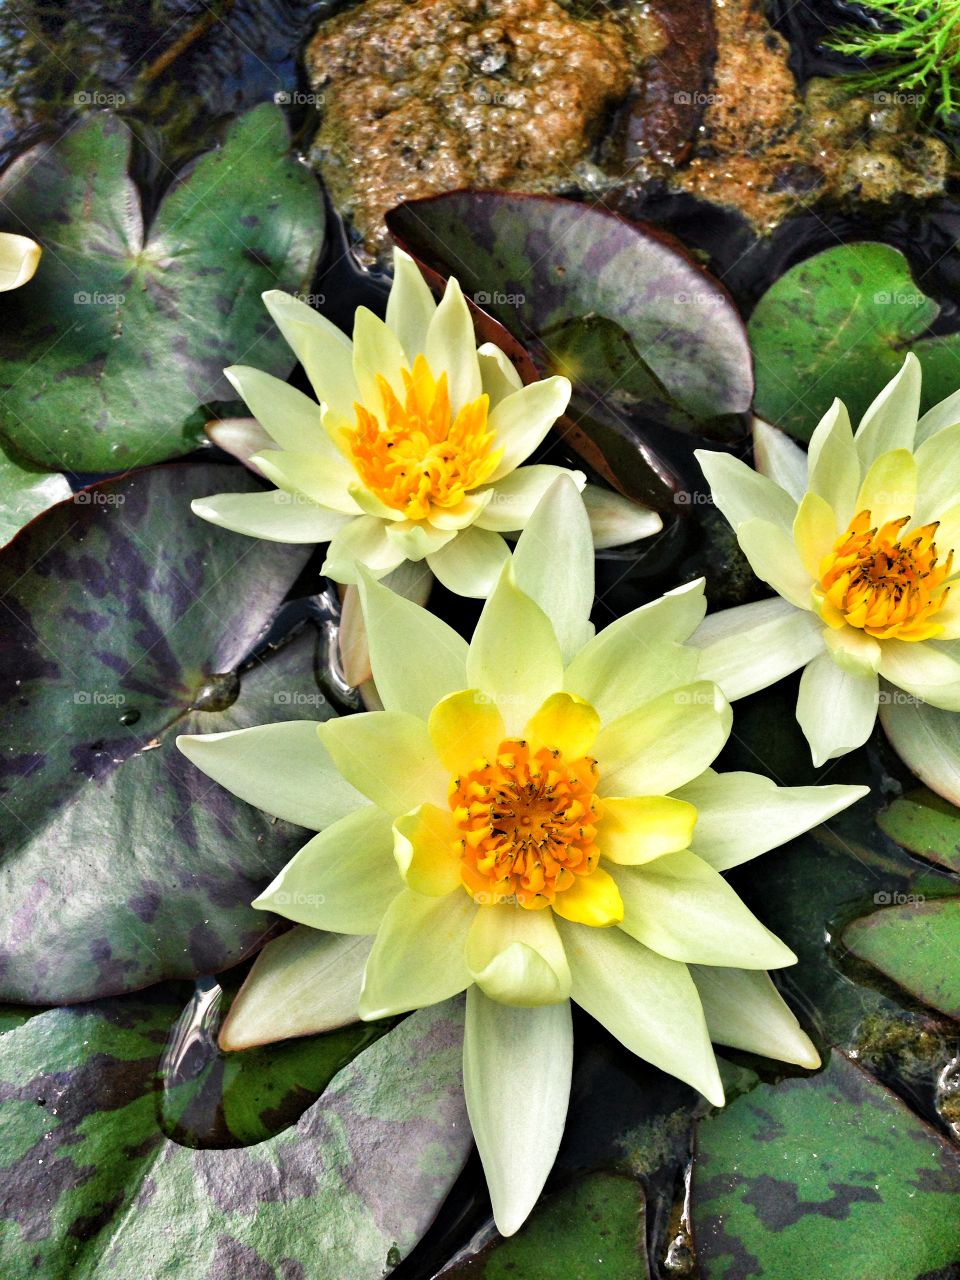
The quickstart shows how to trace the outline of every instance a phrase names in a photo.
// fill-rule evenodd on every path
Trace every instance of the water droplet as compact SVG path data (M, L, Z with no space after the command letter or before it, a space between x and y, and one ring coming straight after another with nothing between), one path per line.
M141 719L141 714L139 710L133 708L122 713L119 718L121 725L127 726L131 726L137 723Z
M240 681L236 671L210 675L198 691L192 703L192 709L207 711L222 711L228 709L236 700L240 692Z

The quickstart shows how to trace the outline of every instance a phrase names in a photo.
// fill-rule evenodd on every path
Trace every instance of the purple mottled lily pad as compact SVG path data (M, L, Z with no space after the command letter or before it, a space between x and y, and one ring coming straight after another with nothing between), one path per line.
M247 904L303 840L299 828L276 823L209 783L173 747L176 732L216 731L280 719L323 718L328 711L315 683L308 635L238 678L233 674L265 629L305 561L310 549L255 542L192 517L190 500L220 489L256 490L258 481L234 466L182 465L158 468L96 485L41 515L0 553L0 594L5 620L0 648L0 707L4 748L0 764L0 998L36 1003L70 1002L139 988L164 977L184 977L225 968L261 946L270 921Z

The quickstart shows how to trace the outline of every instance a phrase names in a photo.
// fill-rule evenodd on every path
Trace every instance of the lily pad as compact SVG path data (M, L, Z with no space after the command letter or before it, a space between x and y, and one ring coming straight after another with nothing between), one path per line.
M821 252L791 268L763 295L752 314L748 328L756 366L756 413L805 442L836 396L844 401L855 424L884 386L898 372L908 351L913 351L923 364L923 409L928 408L960 387L960 335L923 337L939 313L939 306L915 284L905 255L885 244L868 242L838 246Z
M843 933L843 944L857 956L871 964L925 1004L960 1020L960 965L956 962L960 951L960 900L926 901L922 895L898 895L892 899L894 903L851 923Z
M159 468L95 485L40 516L0 553L0 597L4 601L5 633L0 652L0 716L4 743L0 821L4 854L0 875L0 998L31 1003L71 1002L134 989L164 977L189 977L225 968L263 945L271 920L247 904L302 843L302 830L272 820L209 783L172 745L176 732L214 731L283 719L321 719L331 713L313 677L313 642L308 634L237 677L234 673L258 640L308 557L310 549L258 542L219 529L191 516L190 500L220 489L254 491L258 481L234 466L182 465Z
M244 360L281 377L289 374L294 358L262 307L260 292L274 288L307 289L323 243L325 213L313 175L288 154L289 139L280 108L265 103L234 122L220 149L203 156L169 188L148 225L130 171L133 138L127 125L111 113L95 113L51 143L41 143L16 160L0 178L0 200L7 227L27 227L45 250L40 268L28 286L4 296L0 344L0 435L18 460L57 470L104 471L154 462L189 452L202 438L203 404L236 398L221 372L224 366Z
M0 450L0 545L9 541L20 528L32 518L56 503L71 497L71 487L65 475L20 467Z
M36 1276L175 1277L179 1280L261 1280L265 1277L348 1276L353 1280L378 1280L410 1250L431 1220L466 1158L471 1141L461 1088L462 1001L449 1001L414 1014L341 1071L295 1126L253 1148L193 1151L164 1138L156 1122L156 1071L175 1005L157 992L68 1009L50 1010L0 1037L0 1121L4 1134L4 1195L0 1204L0 1268L6 1280Z
M952 1145L912 1114L899 1099L836 1050L825 1070L811 1078L788 1079L775 1086L761 1085L700 1124L692 1190L693 1225L702 1280L750 1280L762 1276L799 1280L829 1275L831 1280L898 1280L951 1275L960 1254L960 1222L954 1209L960 1189L960 1157Z
M576 385L568 416L604 454L618 450L620 486L639 499L669 506L677 482L653 441L654 467L636 448L648 434L664 426L728 441L742 436L753 389L750 351L738 313L725 289L662 234L598 208L551 197L485 192L459 192L403 203L386 217L393 238L433 269L458 278L466 294L498 320L528 348L541 373L565 372Z
M886 834L909 850L952 871L960 871L960 811L953 804L926 788L921 787L896 800L878 815L877 823Z

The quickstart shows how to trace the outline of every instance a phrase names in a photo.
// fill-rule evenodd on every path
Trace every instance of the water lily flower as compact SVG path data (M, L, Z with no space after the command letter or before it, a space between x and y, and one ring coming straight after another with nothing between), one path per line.
M796 958L745 906L722 873L824 820L865 793L863 787L782 787L752 773L718 774L709 769L732 727L730 707L714 684L696 679L698 652L683 643L704 616L703 581L679 589L594 633L588 620L594 588L589 522L574 484L561 478L541 502L484 609L470 646L442 621L363 574L361 585L375 679L385 709L313 725L303 721L180 739L181 750L210 777L267 812L319 830L255 902L315 931L372 936L372 942L332 944L344 965L353 964L361 1018L377 1020L467 992L464 1067L466 1101L501 1233L516 1231L536 1201L560 1143L570 1094L573 999L635 1053L722 1104L723 1091L711 1040L811 1068L818 1054L765 973ZM343 1003L344 977L307 981L330 958L330 933L317 932L313 958L307 938L262 954L236 1004L257 1005L255 1032L232 1026L222 1043L235 1046L328 1025Z
M960 569L953 552L960 549L960 391L918 419L922 371L915 356L909 353L899 374L876 396L854 434L844 403L836 399L813 433L807 453L762 423L758 428L758 459L767 476L726 454L697 452L715 502L732 526L755 573L778 593L779 598L724 611L709 618L696 639L704 648L704 669L733 699L758 690L803 667L796 714L818 766L863 744L873 728L879 703L891 709L918 705L960 711L960 592L951 591Z
M42 252L40 245L27 237L13 233L0 233L0 292L15 289L27 283L35 274Z
M521 531L543 494L560 474L569 474L582 489L585 475L547 464L521 466L567 407L571 389L568 379L556 375L525 386L505 353L490 342L477 347L470 312L456 279L451 278L438 306L412 258L397 249L385 322L363 306L356 311L352 340L299 299L277 290L263 294L266 307L307 373L318 401L254 368L235 366L225 372L269 438L266 447L246 459L278 488L268 493L216 495L193 503L195 514L229 529L278 542L330 542L322 572L342 583L356 583L359 564L380 579L406 561L425 561L439 581L458 594L483 597L492 589L509 554L503 534ZM627 524L621 542L656 532L662 526L657 514L610 494L605 503L618 527Z

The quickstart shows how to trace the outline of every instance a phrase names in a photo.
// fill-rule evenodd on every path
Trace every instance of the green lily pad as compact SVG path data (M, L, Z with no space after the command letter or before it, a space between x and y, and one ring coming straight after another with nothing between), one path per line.
M221 148L202 157L170 187L146 227L139 194L129 176L133 136L126 124L110 113L95 113L52 143L41 143L15 161L0 178L0 200L8 229L27 227L45 250L38 273L25 288L3 295L0 334L0 436L16 457L47 468L97 472L147 464L189 452L202 439L203 405L236 397L221 373L224 366L244 360L281 377L290 372L294 357L263 309L260 292L273 288L307 289L323 243L325 214L313 175L288 154L289 138L280 109L265 103L234 122Z
M922 787L898 799L877 815L877 823L885 833L907 849L952 871L960 871L960 810L948 801L926 788Z
M631 1178L599 1172L582 1178L572 1185L545 1198L517 1234L505 1240L498 1239L462 1266L447 1269L442 1273L451 1280L475 1276L488 1280L554 1280L561 1275L566 1280L642 1280L649 1275L646 1253L644 1193L639 1183Z
M71 496L71 487L65 476L61 474L22 468L0 450L0 545L10 540L20 528L34 517L54 504Z
M960 1221L955 1211L960 1185L960 1157L951 1144L913 1115L899 1099L835 1050L826 1069L812 1078L797 1078L759 1087L700 1124L692 1190L693 1224L702 1280L750 1280L762 1276L785 1280L805 1280L828 1276L832 1280L903 1280L952 1274L960 1252Z
M859 958L866 961L924 1003L960 1020L960 900L926 901L922 895L886 895L893 904L849 924L843 934L844 945Z
M220 490L254 491L259 483L240 467L187 464L158 468L96 485L43 514L0 553L0 591L5 613L5 641L0 650L0 719L4 744L0 814L0 999L45 1004L76 1001L143 987L163 977L189 977L226 968L263 945L272 920L248 904L302 842L302 830L270 819L211 784L174 749L175 733L216 731L284 719L322 719L331 712L313 677L314 642L308 633L238 677L233 673L260 637L309 555L309 548L257 542L216 528L191 516L190 500Z
M836 396L844 401L855 424L887 382L898 372L908 351L913 351L923 364L923 406L925 410L960 387L960 335L923 338L940 309L914 282L905 255L888 245L868 242L830 248L791 268L761 297L747 326L756 366L756 413L805 442Z
M639 499L669 509L678 481L647 436L662 426L728 441L742 435L753 390L751 358L744 328L731 299L721 285L659 233L595 207L547 196L463 191L400 204L386 219L393 237L428 266L458 278L467 296L502 323L530 352L541 373L567 373L576 388L567 417L609 461L622 489ZM566 439L595 465L579 444L575 430Z
M157 993L42 1013L0 1037L0 1121L4 1134L2 1168L5 1191L0 1201L0 1270L6 1280L34 1277L175 1277L179 1280L260 1280L264 1277L349 1276L351 1280L379 1280L419 1240L460 1170L471 1145L461 1087L462 1001L449 1001L414 1014L344 1068L294 1126L253 1148L194 1151L164 1138L156 1120L158 1059L177 1011L168 994Z

